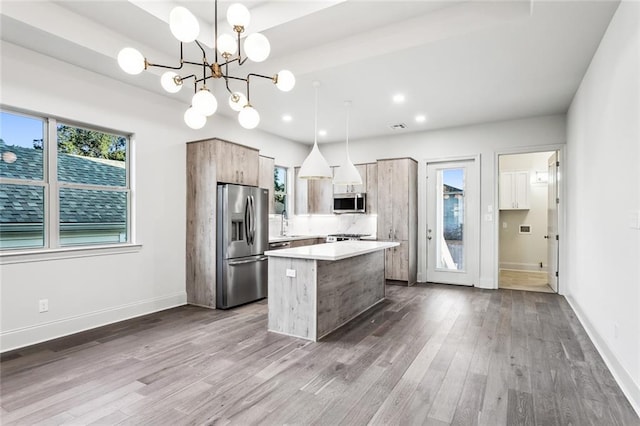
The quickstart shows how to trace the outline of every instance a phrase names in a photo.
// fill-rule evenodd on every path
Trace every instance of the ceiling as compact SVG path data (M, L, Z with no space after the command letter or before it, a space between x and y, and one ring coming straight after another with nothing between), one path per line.
M314 141L314 98L312 81L320 81L318 125L328 133L317 142L337 142L345 139L345 100L351 100L349 140L532 116L566 112L578 86L619 2L615 1L484 1L265 0L241 2L251 9L251 23L246 33L261 32L271 41L271 55L265 62L237 67L232 74L244 77L249 72L271 75L288 68L296 75L296 86L291 92L283 93L267 80L251 80L251 102L262 116L258 129L306 144ZM151 63L177 64L179 48L167 25L169 12L176 5L183 5L199 17L202 43L213 45L214 1L93 0L89 1L2 1L1 13L2 39L182 102L186 111L192 94L187 89L172 95L163 91L158 82L162 69L152 69L134 77L121 71L115 59L120 48L131 45L141 51ZM219 102L218 113L235 119L236 114L226 104L227 95L221 80L212 85ZM219 32L229 32L225 17L230 1L219 1ZM186 57L199 58L193 45L185 47ZM391 97L400 93L405 95L404 103L394 104ZM421 124L414 120L417 113L427 117ZM288 124L281 119L287 113L293 118ZM393 130L391 125L404 124L405 129Z

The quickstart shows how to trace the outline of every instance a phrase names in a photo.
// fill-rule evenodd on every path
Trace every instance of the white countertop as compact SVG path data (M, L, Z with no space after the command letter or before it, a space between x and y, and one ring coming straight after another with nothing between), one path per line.
M278 257L308 259L313 260L325 260L334 261L357 256L397 246L399 246L399 242L377 241L340 241L342 242L329 243L276 250L265 251L264 254L268 256Z

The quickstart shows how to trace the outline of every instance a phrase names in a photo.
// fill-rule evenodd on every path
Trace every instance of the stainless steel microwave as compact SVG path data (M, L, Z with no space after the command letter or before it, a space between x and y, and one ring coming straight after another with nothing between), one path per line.
M342 193L340 194L334 194L333 199L333 213L339 214L346 213L365 213L366 209L366 193Z

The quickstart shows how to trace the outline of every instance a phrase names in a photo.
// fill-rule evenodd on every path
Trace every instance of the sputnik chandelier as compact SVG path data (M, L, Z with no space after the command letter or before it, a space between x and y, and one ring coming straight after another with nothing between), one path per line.
M254 33L247 36L243 43L245 58L242 51L241 35L248 27L250 20L249 10L243 4L235 3L230 5L227 11L227 20L231 26L235 35L224 33L218 36L218 19L217 0L215 0L214 49L214 62L209 63L204 46L197 39L201 30L197 19L188 9L181 6L176 7L170 12L169 21L170 30L180 43L180 57L178 67L151 63L137 50L131 47L125 47L118 53L118 63L126 73L135 75L151 67L169 69L160 78L161 85L168 93L178 93L186 81L193 80L194 92L190 106L184 114L184 122L193 129L201 129L206 123L206 117L214 114L219 106L216 98L207 86L207 82L212 79L223 79L225 88L229 94L228 102L233 111L239 112L238 120L242 127L253 130L259 123L260 115L250 102L250 78L257 77L270 80L281 90L285 92L292 90L295 84L295 77L289 70L282 70L273 76L250 73L244 77L232 76L228 67L235 63L240 67L249 59L255 62L263 62L270 54L270 45L268 40L263 34ZM202 52L202 57L199 61L185 60L183 53L183 43L195 43ZM189 74L182 70L185 65L200 67L201 72ZM230 83L235 81L245 85L245 91L232 89Z

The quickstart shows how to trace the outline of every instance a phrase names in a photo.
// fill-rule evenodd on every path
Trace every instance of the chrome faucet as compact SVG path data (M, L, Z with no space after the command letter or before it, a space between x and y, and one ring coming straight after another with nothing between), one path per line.
M287 214L286 210L283 210L281 214L281 230L280 235L283 236L284 236L286 232L286 228Z

